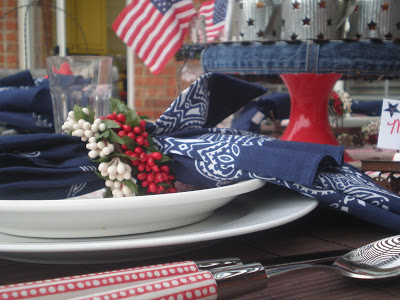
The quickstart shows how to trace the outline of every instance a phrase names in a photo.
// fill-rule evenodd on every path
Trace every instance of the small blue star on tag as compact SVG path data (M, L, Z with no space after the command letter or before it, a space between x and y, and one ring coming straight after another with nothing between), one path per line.
M391 117L395 114L393 113L400 113L400 112L397 108L397 106L400 104L394 104L394 105L389 102L388 103L389 107L383 111L387 111L389 112Z

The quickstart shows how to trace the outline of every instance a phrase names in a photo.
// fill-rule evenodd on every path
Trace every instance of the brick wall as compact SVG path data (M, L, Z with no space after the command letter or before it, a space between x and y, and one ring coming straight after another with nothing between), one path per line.
M8 12L16 7L16 0L4 0L0 2L0 64L0 68L18 68L18 36L17 19L17 15L16 11L9 13L5 16L4 15Z

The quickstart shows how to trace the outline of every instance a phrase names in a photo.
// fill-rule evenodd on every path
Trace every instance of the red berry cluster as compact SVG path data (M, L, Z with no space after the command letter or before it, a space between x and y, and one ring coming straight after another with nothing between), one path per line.
M334 107L333 108L338 115L341 116L343 115L343 104L341 99L337 93L333 91L331 91L331 98L333 103L330 104Z
M121 113L117 115L115 112L106 116L107 119L115 121L120 127L115 129L115 130L119 137L128 136L136 145L133 149L129 149L126 144L122 144L121 148L124 154L136 159L131 160L131 165L137 168L137 179L143 188L146 188L147 194L173 193L178 192L174 185L175 176L170 173L169 165L157 163L164 157L160 152L150 152L145 148L149 147L148 134L145 129L146 121L142 119L140 119L139 125L133 127L125 123L126 119L125 115ZM160 185L160 183L164 183L169 186Z

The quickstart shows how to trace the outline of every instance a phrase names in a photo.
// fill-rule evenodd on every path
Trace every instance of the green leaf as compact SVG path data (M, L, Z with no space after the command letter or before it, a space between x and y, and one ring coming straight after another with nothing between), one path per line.
M165 155L163 155L161 159L161 160L156 161L161 164L168 162L174 161L171 159L171 158Z
M100 172L96 171L93 172L100 178L104 180L109 180L108 176L106 177L102 176Z
M145 115L142 115L138 118L142 119L146 120L147 119L151 119L149 117Z
M122 138L125 142L125 144L128 148L129 149L133 150L136 146L137 145L131 138L127 136L123 136Z
M133 181L129 180L124 180L123 179L122 184L126 185L129 189L133 191L138 195L139 193L138 186Z
M108 129L104 131L95 139L99 140L104 139L102 138L107 139L109 136L111 131L113 130L110 129Z
M95 160L92 160L93 162L98 163L106 162L110 160L110 157L112 157L111 155L109 156L105 156Z
M118 128L121 126L113 120L105 119L101 121L103 122L101 123L104 123L108 129L117 128Z
M146 188L145 188L140 185L136 186L138 187L138 195L143 196L141 195L146 195Z
M78 122L81 118L82 119L88 122L93 123L95 114L93 110L89 107L87 107L89 111L89 114L85 114L83 111L83 108L77 105L75 105L73 110L76 122L77 120Z
M111 189L108 187L105 189L104 195L103 193L103 198L111 198L113 197Z
M95 113L93 109L91 107L87 106L88 110L89 110L89 114L87 116L86 114L86 119L84 119L92 124L94 121L95 117Z
M79 121L81 119L85 119L86 114L83 112L83 108L77 105L75 105L73 110L74 114L74 117L76 121Z
M130 126L132 127L139 126L140 122L140 121L139 117L135 111L131 110L129 110L126 114L126 119L125 123Z
M114 143L125 144L125 142L122 138L118 136L118 134L111 130L109 130L110 133L108 138L108 142Z
M127 105L125 103L118 99L112 98L110 98L110 104L112 113L113 112L115 111L117 114L122 113L122 114L126 114L126 113L129 109Z
M174 186L172 184L168 184L163 182L162 183L158 183L157 185L164 186L165 187L169 187L167 188Z

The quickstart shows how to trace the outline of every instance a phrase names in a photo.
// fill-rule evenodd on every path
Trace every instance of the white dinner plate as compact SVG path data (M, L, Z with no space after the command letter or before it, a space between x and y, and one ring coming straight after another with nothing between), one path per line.
M317 207L318 201L289 190L270 191L265 187L253 192L239 196L226 205L218 209L209 217L202 221L189 225L172 229L142 234L97 238L60 239L31 238L4 234L0 234L0 258L20 261L46 263L91 263L124 261L162 257L191 250L209 243L204 242L256 232L276 227L293 221L302 217Z
M116 198L81 198L54 200L0 200L0 232L10 234L29 237L54 238L80 238L112 236L143 233L173 228L190 224L200 221L208 217L218 208L224 205L239 195L259 188L266 183L258 179L253 179L221 187L187 191L179 193Z

